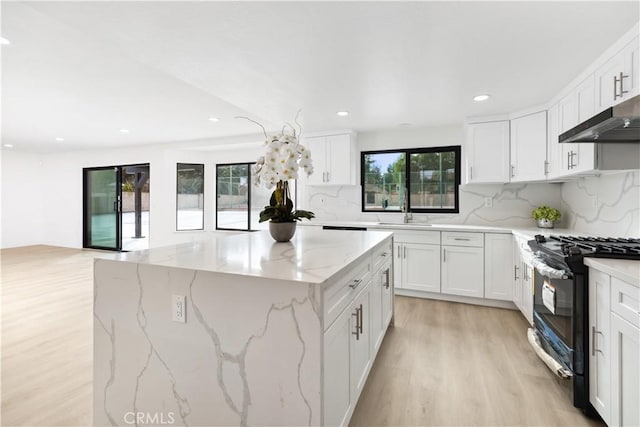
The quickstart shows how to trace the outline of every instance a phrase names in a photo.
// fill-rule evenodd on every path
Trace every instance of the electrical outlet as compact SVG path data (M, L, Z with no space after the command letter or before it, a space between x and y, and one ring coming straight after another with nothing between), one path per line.
M186 323L186 296L182 295L172 295L172 305L171 309L172 313L172 320L176 322Z
M492 207L493 205L493 198L491 197L486 197L484 200L484 206L487 207Z

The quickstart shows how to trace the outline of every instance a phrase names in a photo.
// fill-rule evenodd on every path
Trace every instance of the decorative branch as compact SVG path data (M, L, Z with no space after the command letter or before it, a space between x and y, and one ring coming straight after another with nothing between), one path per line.
M263 125L256 121L248 117L244 116L237 116L234 118L238 118L245 119L254 123L261 127L263 131L264 137L265 135L265 140L269 138L268 137L266 130Z

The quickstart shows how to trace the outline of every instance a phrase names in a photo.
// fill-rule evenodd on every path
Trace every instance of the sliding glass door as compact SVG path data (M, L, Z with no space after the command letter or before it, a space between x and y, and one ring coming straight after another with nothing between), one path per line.
M84 226L83 247L89 248L121 250L121 197L122 189L120 167L105 167L103 168L87 168L83 170L84 174Z

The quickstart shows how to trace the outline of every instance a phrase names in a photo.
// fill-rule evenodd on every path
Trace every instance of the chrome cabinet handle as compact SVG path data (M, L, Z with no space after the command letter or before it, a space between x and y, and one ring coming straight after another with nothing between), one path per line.
M628 78L629 76L623 74L625 73L621 72L620 71L619 76L614 76L614 101L618 98L622 98L628 91L624 91L623 86L624 78ZM620 89L619 93L616 89L617 89L617 83L621 84L620 85Z
M596 330L595 326L592 326L592 356L595 356L595 353L598 352L602 354L604 354L602 350L596 348L596 334L599 334L604 336L602 332Z
M357 280L353 280L351 284L349 284L349 287L352 289L356 289L362 282L362 280L360 279L355 279Z
M459 241L469 241L472 239L466 238L454 238L454 240Z
M519 278L517 274L518 269L519 271L519 267L515 265L514 266L514 280L520 279Z
M570 170L571 169L570 162L570 152L567 152L567 170Z
M390 271L388 267L385 271L383 271L384 280L383 284L386 289L389 289L390 283Z
M327 171L326 173L327 177L327 182L330 182L330 172Z
M403 256L406 260L406 246L403 246Z
M397 254L397 258L399 259L401 258L402 246L399 245L398 247Z
M472 180L473 178L473 168L474 167L470 166L470 175L469 179Z
M446 262L446 249L443 248L443 262Z
M511 177L515 177L515 166L513 165L511 165Z
M570 153L570 168L572 169L577 166L578 166L578 163L574 163L574 156L577 156L578 154L578 153L571 150Z
M384 252L380 255L383 257L384 257L388 256L388 252Z
M359 323L358 327L359 329L359 333L362 334L363 332L363 306L364 305L360 304L359 309Z
M549 168L548 170L549 162L545 160L544 163L544 175L548 175L549 173Z
M360 309L358 308L356 308L356 312L351 314L356 318L356 323L355 332L351 332L353 333L351 334L356 336L356 340L359 340L360 336L360 330L359 326L360 314L359 315Z

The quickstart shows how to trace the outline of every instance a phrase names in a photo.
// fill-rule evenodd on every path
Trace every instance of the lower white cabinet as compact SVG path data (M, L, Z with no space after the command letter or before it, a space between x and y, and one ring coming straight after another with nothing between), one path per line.
M590 335L589 356L589 397L592 405L606 423L610 422L611 389L610 378L611 356L609 343L610 331L610 306L609 302L610 282L610 276L599 271L591 269L589 273L588 295L589 301L589 331Z
M395 250L396 255L395 274L394 272L396 286L400 288L430 292L440 293L441 289L440 284L440 245L412 243L397 243Z
M351 307L348 308L332 325L324 334L324 388L332 392L324 392L324 425L333 426L341 426L346 425L348 416L352 411L352 407L355 403L351 392L350 369L350 350L352 346L352 336Z
M610 426L640 426L640 329L620 317L615 313L611 313L611 403Z
M484 293L484 249L480 247L450 246L442 246L442 293L472 297L482 298Z
M615 277L594 268L589 268L589 396L591 404L609 426L640 426L640 289Z
M515 237L513 243L513 301L525 317L529 323L533 325L533 281L534 273L533 268L526 263L521 255L523 250L528 246L527 240L519 237Z
M371 298L370 303L371 307L370 314L370 326L371 336L370 345L372 354L380 348L386 329L390 322L393 313L392 308L393 301L392 272L391 262L390 261L377 271L373 275L371 287Z
M371 337L371 324L370 320L371 308L371 287L369 284L354 301L349 314L351 323L350 331L352 336L350 351L350 386L351 394L355 397L356 401L366 381L366 377L371 360L370 345L369 341Z
M486 233L484 244L484 297L498 300L513 301L512 273L513 257L513 238L511 234L492 234Z

